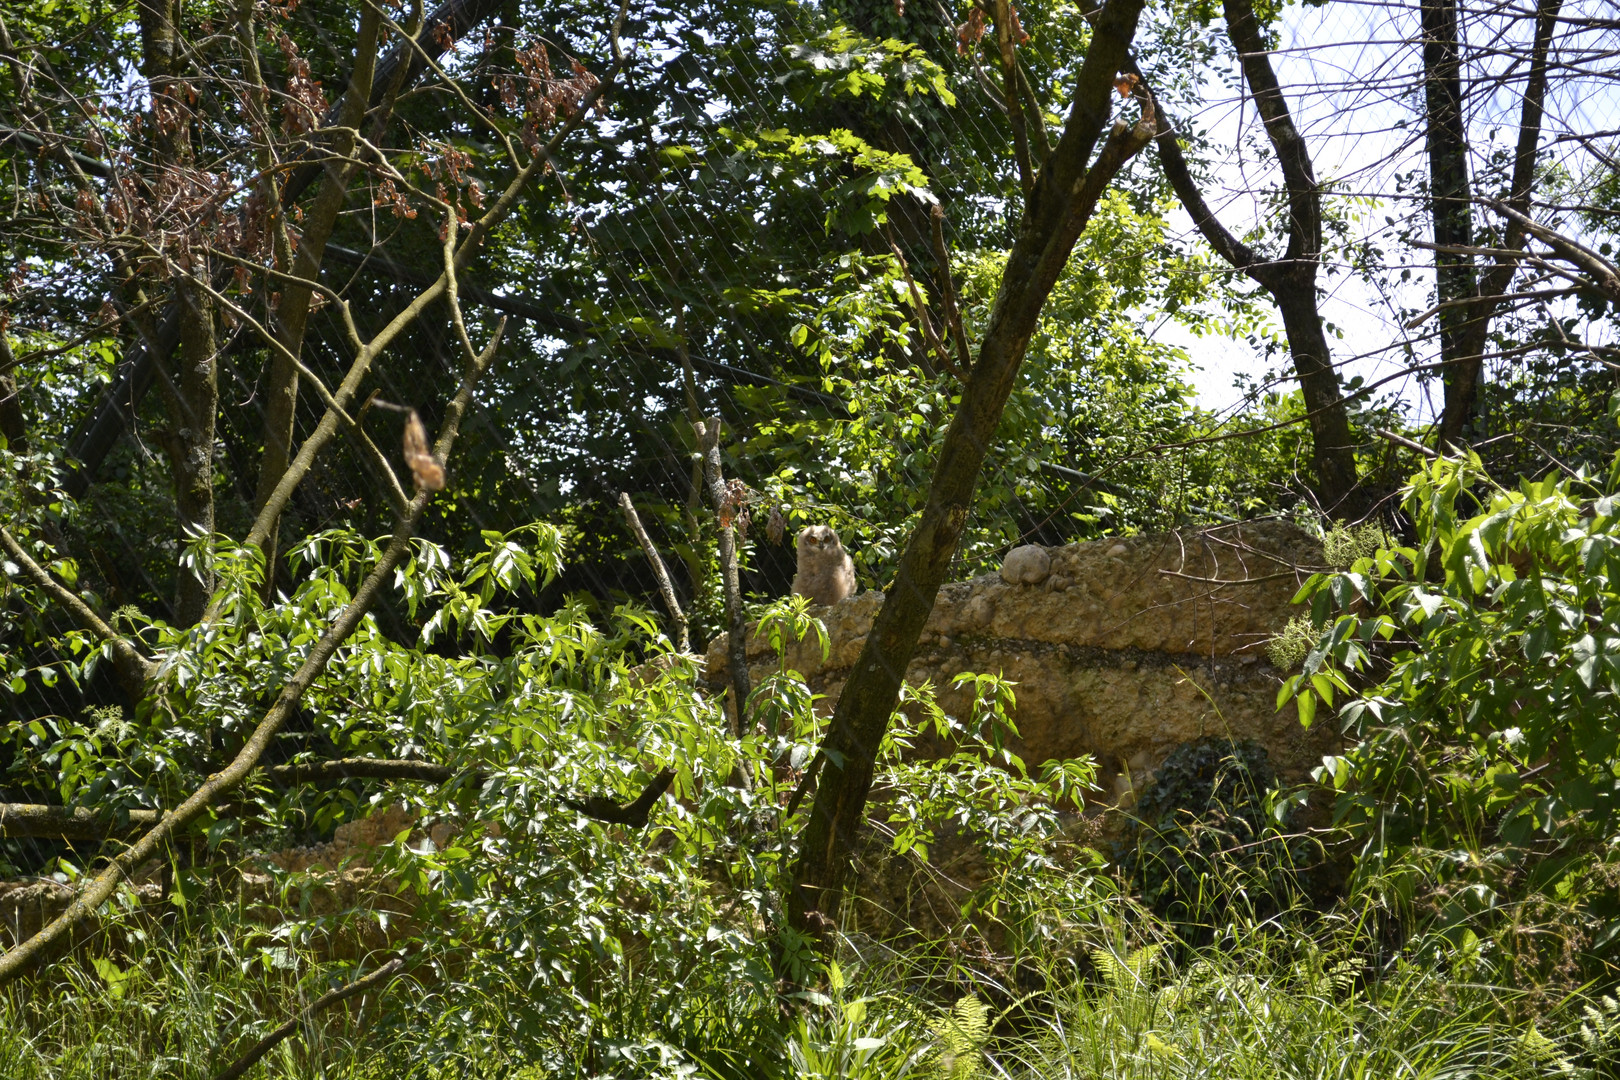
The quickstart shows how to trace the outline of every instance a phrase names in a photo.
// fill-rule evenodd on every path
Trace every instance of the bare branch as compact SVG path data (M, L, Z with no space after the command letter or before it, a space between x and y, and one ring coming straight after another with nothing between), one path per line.
M122 812L108 812L89 808L19 803L0 803L0 837L12 838L31 837L91 841L146 831L162 819L162 810L134 809Z
M917 322L928 348L938 357L942 366L960 381L964 378L962 372L957 369L950 354L936 332L920 291L910 271L908 263L890 232L886 228L885 238L908 286ZM932 378L934 372L926 370L925 364L925 373Z
M1384 429L1374 429L1374 434L1392 443L1414 451L1433 460L1440 456L1438 452L1424 445L1406 437Z
M728 625L728 668L732 677L735 711L735 733L740 736L747 730L745 716L750 695L750 679L746 659L746 627L740 592L735 532L729 520L727 487L722 474L720 453L718 449L722 418L715 416L705 421L693 421L693 427L703 466L703 478L719 528L719 552Z
M1006 112L1012 128L1015 156L1026 204L1034 195L1034 170L1031 164L1024 112L1020 104L1018 81L1019 74L1013 35L1013 17L1009 0L994 0L993 11L999 57L1003 75L1003 98L1007 106Z
M1485 197L1481 201L1528 232L1549 245L1561 257L1579 267L1591 276L1592 285L1620 304L1620 270L1597 252L1550 228L1536 222L1525 213L1505 203Z
M581 800L563 799L564 804L589 817L609 823L620 824L636 829L644 828L648 822L652 808L668 789L675 776L674 770L664 770L654 777L635 800L628 804L619 804L614 799L598 796L587 797Z
M621 492L619 501L628 525L640 544L652 567L663 600L671 615L678 650L684 654L690 650L687 618L677 598L665 564L641 522L628 492Z
M387 983L404 969L405 960L396 957L369 974L322 996L311 1003L296 1016L288 1020L266 1035L228 1066L216 1074L212 1080L238 1080L271 1049L309 1023L312 1017L333 1005Z
M0 525L0 544L40 589L47 593L83 627L102 642L114 665L124 689L132 698L139 700L145 696L145 687L155 670L155 664L139 652L127 638L117 632L98 615L76 594L59 583L33 559L9 531Z
M954 281L949 252L945 242L943 230L944 215L943 208L936 203L931 210L931 218L933 249L947 321L956 346L958 362L961 370L957 378L965 380L967 372L971 372L972 360L970 347L960 314L957 292Z

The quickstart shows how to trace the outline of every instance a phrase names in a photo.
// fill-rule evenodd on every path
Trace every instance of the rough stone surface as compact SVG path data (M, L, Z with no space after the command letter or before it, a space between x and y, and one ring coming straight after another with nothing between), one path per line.
M933 681L947 710L967 708L968 696L948 687L952 676L964 672L1000 672L1016 683L1016 722L1022 735L1019 751L1029 765L1086 754L1095 756L1104 786L1124 801L1173 747L1212 733L1256 739L1266 746L1280 777L1299 781L1335 746L1329 724L1302 730L1293 706L1274 709L1280 675L1266 662L1261 645L1289 619L1291 598L1322 557L1317 541L1291 524L1265 520L1198 532L1170 533L1041 549L1051 569L1039 586L1006 583L1003 572L943 586L906 674L909 682ZM824 662L813 639L789 648L788 664L804 675L830 713L884 598L873 590L819 611L830 635L830 654ZM746 653L757 680L776 666L767 640L751 636ZM726 639L722 634L707 650L707 676L712 686L723 682Z
M1051 574L1052 560L1047 549L1038 545L1025 545L1013 549L1007 554L1000 569L1000 575L1003 581L1010 585L1039 585L1046 581Z

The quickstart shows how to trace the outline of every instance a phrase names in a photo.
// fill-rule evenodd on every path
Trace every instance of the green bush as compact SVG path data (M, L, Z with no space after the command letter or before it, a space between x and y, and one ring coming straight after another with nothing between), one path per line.
M1253 741L1206 736L1180 745L1168 755L1136 802L1134 816L1116 848L1120 867L1149 908L1197 939L1232 915L1236 904L1247 914L1263 917L1292 906L1299 891L1298 871L1303 862L1304 849L1287 835L1293 805L1280 797L1266 749Z
M1471 456L1436 460L1407 486L1403 505L1415 528L1412 546L1384 546L1343 572L1312 578L1300 595L1311 600L1320 638L1278 700L1296 695L1304 723L1341 698L1338 720L1353 743L1343 755L1326 760L1317 777L1336 794L1335 819L1359 845L1358 883L1379 890L1410 921L1432 916L1443 926L1490 928L1498 947L1516 958L1519 979L1581 981L1574 953L1590 961L1613 956L1620 931L1614 852L1620 834L1620 727L1615 724L1620 678L1620 459L1605 478L1560 475L1501 488Z

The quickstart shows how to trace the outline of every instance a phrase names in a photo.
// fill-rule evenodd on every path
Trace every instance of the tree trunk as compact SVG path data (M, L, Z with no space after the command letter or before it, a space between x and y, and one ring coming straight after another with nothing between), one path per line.
M1281 262L1258 262L1243 268L1273 296L1283 316L1293 362L1311 418L1313 457L1322 508L1334 517L1357 518L1365 511L1365 496L1361 494L1347 410L1322 327L1316 294L1316 279L1322 243L1321 194L1307 146L1294 123L1270 60L1271 51L1261 32L1251 0L1223 0L1229 38L1238 54L1243 74L1283 173L1289 208L1288 244Z
M12 373L16 362L4 331L0 329L0 436L4 437L7 449L16 454L27 453L27 428L21 404L19 388Z
M217 348L214 302L200 282L209 281L208 261L190 248L189 237L177 237L171 258L182 265L175 275L175 302L178 309L178 368L162 380L170 427L163 439L173 476L180 555L175 590L174 618L179 626L192 626L201 616L213 587L213 577L207 563L188 564L185 548L196 537L210 537L214 530L213 455L216 418L218 413ZM140 0L139 9L143 72L148 79L154 168L161 184L165 172L181 173L192 165L191 124L188 89L178 75L181 35L179 6L171 0Z
M1430 203L1434 242L1440 246L1465 247L1473 243L1465 122L1460 74L1457 0L1422 0L1421 13L1426 121L1426 142L1430 171ZM1450 438L1457 439L1473 424L1482 369L1479 353L1467 354L1466 327L1472 311L1454 303L1477 295L1473 256L1454 252L1436 251L1436 303L1453 305L1439 310L1440 353L1443 364L1444 414L1456 430Z
M1323 510L1337 518L1357 519L1369 509L1360 488L1354 454L1354 439L1318 307L1316 291L1316 262L1290 267L1291 272L1276 275L1270 290L1282 316L1295 373L1300 383L1313 441L1313 456Z
M826 928L853 850L873 776L877 751L898 699L899 688L965 526L981 466L1043 306L1104 189L1123 164L1152 137L1151 112L1133 129L1118 121L1090 171L1085 167L1110 115L1112 83L1134 35L1143 0L1112 0L1098 17L1061 141L1036 179L975 364L940 450L925 508L901 558L896 577L840 697L824 743L824 766L802 840L787 901L790 926L801 933L820 935Z
M1450 393L1453 383L1449 381L1437 438L1442 446L1462 441L1478 407L1478 393L1483 387L1483 359L1491 321L1500 302L1492 298L1507 292L1519 263L1514 256L1502 255L1486 270L1478 288L1479 300L1468 307L1460 329L1455 397ZM1508 205L1528 216L1541 130L1548 73L1548 57L1563 0L1542 0L1537 6L1535 31L1523 97ZM1507 251L1522 251L1527 238L1520 223L1510 220L1500 247ZM1472 371L1470 379L1460 378L1463 371Z
M341 120L331 146L332 159L327 162L323 183L305 220L297 250L290 260L290 273L310 283L318 280L325 249L345 200L354 165L349 159L355 148L355 135L363 121L371 93L381 15L374 5L362 9L350 84L339 111ZM301 354L313 293L308 285L288 284L281 286L281 300L277 309L277 334L285 351L272 351L265 423L265 446L255 498L255 511L262 509L289 467L300 373L292 358ZM272 525L264 544L266 596L273 594L279 530ZM278 235L285 237L284 209L278 198L270 202ZM285 244L278 243L277 262L289 266Z
M212 537L214 526L213 457L216 418L218 413L217 346L212 299L196 284L182 281L177 287L182 306L179 370L170 395L172 429L164 442L173 472L179 538L183 556L177 574L174 616L178 626L191 626L201 618L213 589L214 577L207 564L186 565L183 548L194 537Z
M1165 117L1156 140L1161 163L1175 193L1200 232L1223 259L1263 287L1279 307L1308 412L1318 499L1323 509L1339 518L1357 518L1367 510L1367 496L1360 490L1347 409L1322 326L1316 290L1321 244L1320 194L1307 148L1292 119L1269 59L1270 51L1261 33L1250 0L1225 0L1224 8L1229 37L1238 54L1245 79L1282 170L1289 203L1288 244L1282 258L1266 257L1232 234L1217 219L1193 177L1179 143L1176 124ZM1134 61L1127 61L1125 72L1144 78Z

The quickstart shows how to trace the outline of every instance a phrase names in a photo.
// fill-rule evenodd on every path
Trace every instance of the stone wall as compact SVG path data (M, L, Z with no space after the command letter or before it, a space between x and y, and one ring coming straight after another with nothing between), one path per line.
M1302 730L1293 705L1274 709L1281 675L1267 663L1262 645L1295 613L1289 600L1323 557L1318 542L1292 524L1268 520L1206 530L1072 544L1057 548L1021 547L1009 553L999 574L943 586L906 676L909 681L933 680L948 711L969 705L965 694L945 688L958 672L1000 672L1017 684L1015 720L1023 739L1015 748L1032 767L1050 759L1092 754L1111 796L1128 801L1170 749L1200 735L1223 734L1261 741L1284 780L1300 780L1335 746L1329 724ZM872 590L816 612L826 623L832 647L826 661L812 640L789 649L788 665L803 674L831 711L884 598ZM776 666L767 641L751 636L746 653L756 682ZM725 683L725 636L708 647L706 676L717 687Z

